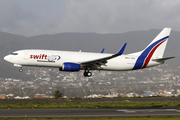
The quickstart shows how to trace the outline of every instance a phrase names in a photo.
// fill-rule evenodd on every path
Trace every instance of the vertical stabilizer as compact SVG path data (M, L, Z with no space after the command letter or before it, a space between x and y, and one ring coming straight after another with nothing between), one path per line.
M139 56L137 60L133 69L136 69L145 68L148 64L150 60L150 59L154 58L152 59L157 59L162 58L165 50L166 46L171 30L171 28L164 28L155 38L143 51L136 53L140 55Z
M144 52L144 56L146 54L152 55L152 58L162 58L166 47L166 45L168 41L169 36L171 31L171 28L164 28L155 38L148 46L144 49L142 55Z

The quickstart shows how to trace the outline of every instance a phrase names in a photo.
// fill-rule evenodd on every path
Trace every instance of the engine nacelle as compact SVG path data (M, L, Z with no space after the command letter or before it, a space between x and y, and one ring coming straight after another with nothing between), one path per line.
M63 63L62 68L58 69L61 71L79 71L80 69L80 64L68 62L64 62L66 63Z

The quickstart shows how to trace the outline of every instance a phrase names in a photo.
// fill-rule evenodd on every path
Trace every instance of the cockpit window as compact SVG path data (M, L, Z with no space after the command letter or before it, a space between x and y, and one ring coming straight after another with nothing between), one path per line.
M11 53L11 55L18 55L18 53Z

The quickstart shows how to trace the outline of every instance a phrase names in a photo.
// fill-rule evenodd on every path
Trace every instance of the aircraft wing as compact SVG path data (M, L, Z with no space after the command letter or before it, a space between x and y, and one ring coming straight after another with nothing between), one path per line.
M96 68L100 69L101 67L101 65L106 65L107 61L108 60L119 56L123 54L124 51L127 44L128 43L125 43L122 48L118 51L119 52L110 56L98 59L96 59L88 61L84 61L80 63L82 67L86 68L90 68L91 69Z

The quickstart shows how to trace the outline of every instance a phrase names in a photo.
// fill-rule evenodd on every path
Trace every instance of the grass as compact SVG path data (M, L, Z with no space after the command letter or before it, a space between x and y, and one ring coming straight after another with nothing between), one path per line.
M31 103L0 103L0 109L23 109L28 108L32 109L39 108L47 108L45 109L52 108L142 108L146 107L150 108L157 107L180 107L180 102L162 102L133 102L126 100L128 101L111 102L82 102L78 103L72 102L63 102L65 103L51 102L41 103L36 101Z

